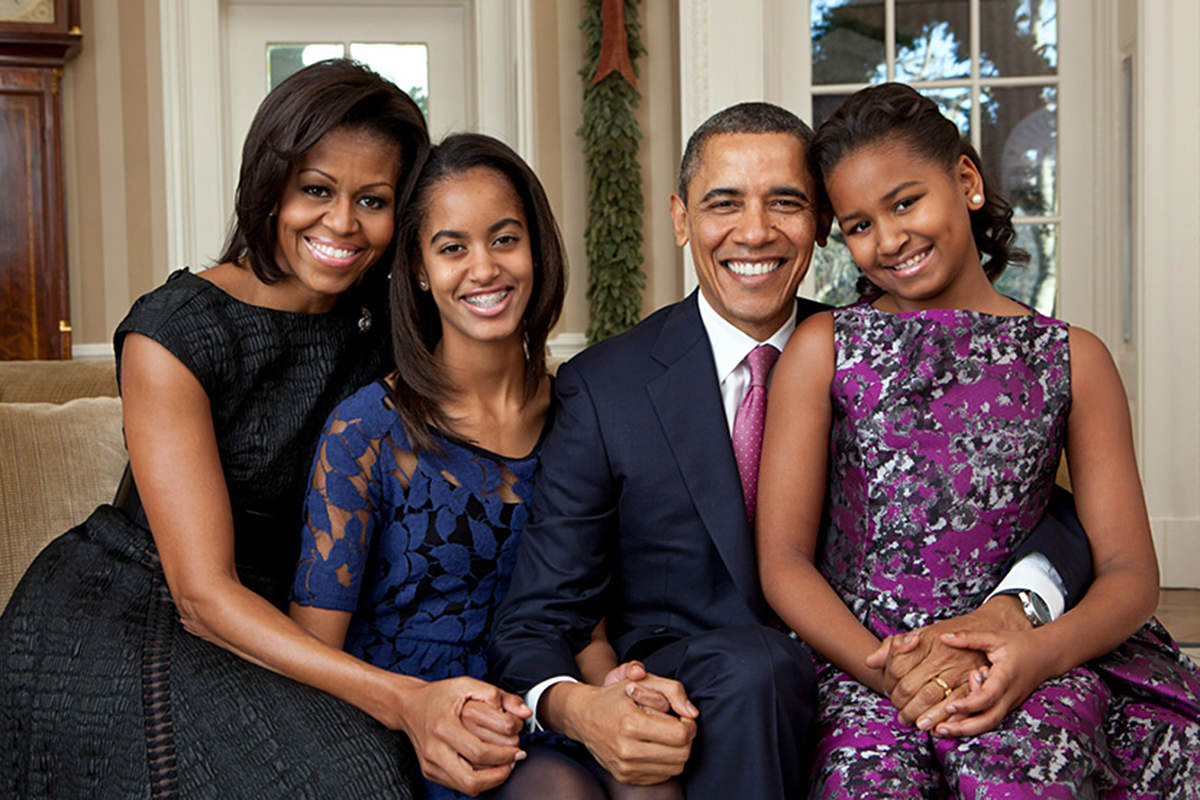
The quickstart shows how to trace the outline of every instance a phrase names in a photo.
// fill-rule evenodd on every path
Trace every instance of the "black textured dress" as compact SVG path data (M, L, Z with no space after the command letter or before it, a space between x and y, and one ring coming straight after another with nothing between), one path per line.
M171 601L145 519L137 502L101 507L88 520L47 545L20 582L0 622L0 797L183 797L232 798L410 797L416 762L406 738L336 698L253 665L184 631ZM295 570L302 498L312 454L324 420L340 400L381 372L385 347L383 324L361 333L358 306L316 315L277 311L243 303L183 269L136 303L113 337L118 355L125 333L144 334L166 347L197 377L210 399L221 460L234 512L238 573L243 582L282 608ZM178 480L188 480L188 464L178 464Z

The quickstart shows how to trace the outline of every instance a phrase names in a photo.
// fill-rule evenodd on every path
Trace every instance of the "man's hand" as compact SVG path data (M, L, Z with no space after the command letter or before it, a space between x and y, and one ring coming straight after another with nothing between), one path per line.
M476 730L487 728L489 739L495 739L496 729L505 730L508 726L491 713L484 713L480 705L497 714L528 717L530 711L519 698L481 681L464 677L425 683L409 689L403 694L403 729L413 743L423 774L430 779L473 796L496 786L506 780L516 762L526 755L513 744L498 744L473 733L464 722L464 714Z
M621 680L604 687L565 682L552 685L539 700L539 718L545 725L583 743L597 760L620 782L633 785L650 785L659 783L681 773L690 755L691 744L696 734L698 711L688 699L682 685L675 681L648 674L638 682L640 686L662 694L667 700L673 713L666 713L636 704L629 692L630 680Z
M951 701L947 709L952 717L936 726L935 734L941 736L972 736L995 728L1010 711L1020 706L1041 683L1054 675L1046 656L1053 650L1037 643L1033 633L995 632L962 632L941 635L941 640L950 647L983 652L992 665L987 671L985 679L964 698Z
M604 677L601 685L608 686L623 681L628 681L625 690L628 696L640 706L654 709L663 713L668 713L672 710L670 701L663 693L649 687L641 682L650 675L640 661L635 660L621 663L607 672Z
M972 673L988 664L986 656L977 650L953 647L941 639L941 634L969 631L1029 631L1031 627L1022 610L1018 599L1011 595L997 595L975 611L913 631L884 639L878 649L867 657L868 667L882 668L885 689L904 722L928 731L951 717L950 706L963 699L970 691L969 679ZM950 695L934 678L939 678L951 691Z

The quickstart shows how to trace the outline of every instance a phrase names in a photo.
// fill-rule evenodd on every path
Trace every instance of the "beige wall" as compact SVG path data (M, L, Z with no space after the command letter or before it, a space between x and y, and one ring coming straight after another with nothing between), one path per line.
M580 125L583 83L578 71L582 63L584 42L579 26L582 12L581 3L552 0L532 0L534 55L535 132L535 170L542 180L561 227L568 254L570 269L567 303L557 333L584 333L587 326L587 262L584 247L586 220L586 173L581 140L576 131ZM644 135L640 153L646 214L643 232L646 279L643 315L682 296L681 258L673 240L668 212L668 199L673 187L681 146L679 137L677 31L678 10L676 0L644 3L641 9L644 42L649 54L638 61L641 100L635 116Z
M159 282L166 269L163 157L158 8L157 0L109 0L103 3L81 3L83 44L80 55L66 66L63 85L64 157L71 315L76 344L106 346L133 299ZM98 4L105 13L96 14Z

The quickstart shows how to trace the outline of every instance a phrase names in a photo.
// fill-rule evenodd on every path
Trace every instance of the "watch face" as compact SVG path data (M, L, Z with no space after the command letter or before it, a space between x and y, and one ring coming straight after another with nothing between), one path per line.
M1050 611L1048 606L1041 596L1034 592L1029 592L1032 607L1036 616L1043 625L1050 621Z
M55 0L0 0L0 21L26 23L51 24L55 22Z

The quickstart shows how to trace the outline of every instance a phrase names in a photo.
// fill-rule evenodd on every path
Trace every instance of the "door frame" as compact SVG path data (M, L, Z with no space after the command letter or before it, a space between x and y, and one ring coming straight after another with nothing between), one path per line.
M228 161L222 145L223 137L211 133L226 129L225 11L227 0L159 0L160 5L168 262L163 274L183 265L199 269L214 263L227 233L234 189L227 176ZM529 162L534 163L533 142L531 0L355 0L356 4L444 6L463 8L472 22L470 54L475 57L466 63L476 130L504 140ZM325 0L285 0L293 4L325 4ZM282 0L255 0L261 3L286 2Z

